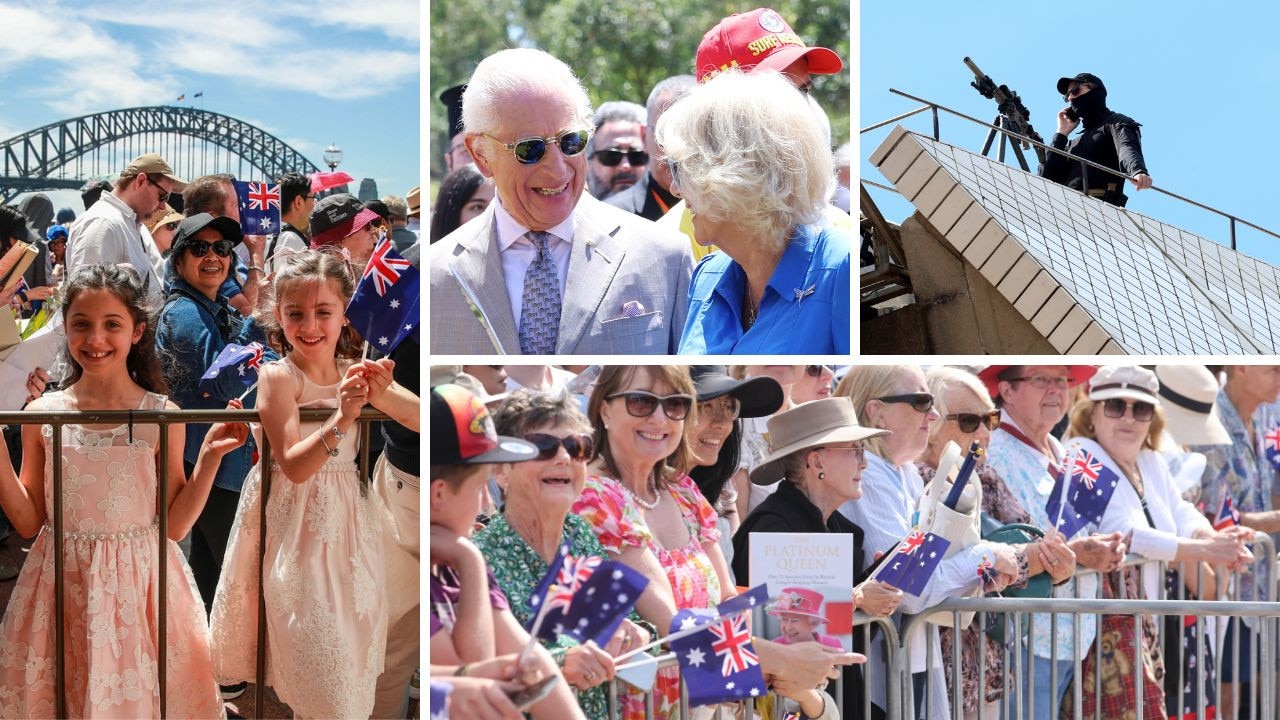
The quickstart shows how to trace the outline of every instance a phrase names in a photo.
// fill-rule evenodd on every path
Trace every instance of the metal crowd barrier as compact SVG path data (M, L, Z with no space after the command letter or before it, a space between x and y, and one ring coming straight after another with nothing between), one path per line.
M171 424L205 423L235 421L254 423L259 421L257 410L123 410L115 411L68 412L0 411L0 425L52 424L53 507L49 520L53 533L55 590L54 621L56 717L67 717L65 639L63 634L65 608L63 492L64 474L61 431L64 425L160 425L158 463L160 468L167 468L170 449L166 428ZM158 688L161 717L167 717L167 599L168 577L167 562L162 560L158 567L159 596L158 616L159 628ZM255 716L261 718L265 713L265 660L266 648L264 612L265 604L260 581L259 588L259 610ZM266 510L272 472L270 447L265 433L260 433L260 462L263 466L260 547L266 549ZM363 479L369 478L369 423L388 419L384 413L366 408L359 417L360 435L359 476ZM166 558L168 550L168 489L162 472L157 491L159 557ZM333 415L334 409L300 410L301 421L321 421Z
M1176 625L1183 628L1185 617L1195 617L1196 637L1194 667L1195 697L1193 715L1197 720L1222 716L1224 698L1229 696L1232 711L1241 708L1241 682L1224 684L1221 673L1225 627L1217 627L1207 636L1207 616L1224 618L1214 625L1233 624L1238 637L1252 638L1249 662L1254 669L1247 711L1238 720L1273 719L1279 706L1276 651L1280 630L1280 609L1274 604L1277 588L1277 561L1275 545L1270 537L1260 532L1253 545L1255 560L1249 571L1264 578L1247 598L1240 595L1237 582L1231 582L1227 600L1187 600L1185 583L1179 584L1174 598L1167 597L1165 578L1168 563L1131 556L1121 565L1138 573L1153 567L1157 572L1159 597L1144 599L1079 598L1079 582L1075 583L1077 597L1034 599L994 597L952 598L929 610L950 611L957 620L962 611L976 612L973 622L984 628L989 615L1019 628L1024 619L1030 623L1026 646L1038 631L1056 638L1058 616L1065 615L1075 618L1096 617L1100 629L1103 614L1182 618ZM952 718L972 717L1011 720L1031 719L1023 691L1030 683L1030 668L1023 668L1024 641L1004 644L1005 677L997 715L982 712L986 705L984 636L977 653L979 685L977 713L963 713L961 678L961 644L957 633L950 658L941 659L952 664L954 683L948 690ZM912 690L908 648L919 631L929 633L926 640L932 648L939 626L926 624L924 613L904 619L900 643L886 656L888 674L896 676L902 714L889 713L887 717L918 718ZM1176 717L1182 718L1183 689L1188 681L1183 644L1179 639L1177 654L1163 657L1166 676L1177 678ZM1083 651L1074 652L1070 697L1076 720L1082 719L1084 687L1074 679L1082 677ZM1213 658L1216 714L1206 715L1204 671L1208 656ZM1061 691L1055 677L1050 686L1052 718L1059 717ZM1101 707L1103 677L1095 672L1094 707ZM1046 629L1027 616L1033 613L1050 613L1050 626ZM1142 638L1135 637L1134 668L1141 667ZM1167 648L1165 623L1157 623L1160 652ZM924 716L931 719L942 716L932 707L926 690ZM1102 633L1095 632L1092 649L1102 655ZM1081 627L1075 622L1073 647L1081 648ZM1197 563L1197 586L1203 590L1206 579ZM1136 700L1137 718L1143 718L1140 693ZM1100 573L1081 569L1075 579ZM1054 644L1051 659L1056 666L1058 647ZM1135 635L1141 632L1142 622L1134 622ZM931 681L941 681L941 668Z

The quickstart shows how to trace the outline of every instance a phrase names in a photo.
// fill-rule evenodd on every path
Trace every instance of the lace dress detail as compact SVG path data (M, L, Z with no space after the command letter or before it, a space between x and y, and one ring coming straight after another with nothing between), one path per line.
M358 433L352 432L339 443L339 456L327 462L307 482L293 483L273 464L267 510L267 544L264 556L259 545L261 496L260 466L254 466L245 482L212 609L214 673L222 684L255 680L257 643L259 559L265 557L264 587L267 631L267 682L300 718L367 717L372 713L376 680L383 670L387 625L380 527L385 509L372 491L361 495L356 459ZM293 375L299 408L337 407L337 385L317 386L288 359L282 361ZM315 431L319 423L305 422L300 426L303 437Z
M134 425L131 441L127 425L101 430L71 424L63 427L65 624L67 711L72 718L146 718L160 715L158 676L159 653L158 598L159 585L156 450L160 431L157 425ZM0 628L0 718L53 718L56 711L53 621L54 597L52 426L42 427L46 459L44 491L49 520L35 541L16 584ZM167 622L167 716L190 718L225 717L211 668L208 624L190 570L176 542L167 541L164 561L168 563ZM165 397L148 393L139 409L163 409ZM51 409L72 409L62 392L46 396Z

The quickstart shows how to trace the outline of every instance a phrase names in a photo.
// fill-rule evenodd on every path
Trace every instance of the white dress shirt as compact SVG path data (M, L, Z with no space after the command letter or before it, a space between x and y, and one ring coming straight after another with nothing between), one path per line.
M162 284L155 268L155 258L159 257L149 233L139 221L133 210L111 192L104 192L98 201L85 212L71 228L66 249L67 278L71 277L79 267L92 264L111 264L128 263L142 276L147 296L157 302L162 296Z
M530 228L523 227L504 209L500 200L496 197L493 201L498 244L505 283L516 325L520 324L526 270L537 258L537 247L525 236ZM556 267L562 301L566 286L574 230L573 215L571 214L563 222L546 230L552 236L546 243Z

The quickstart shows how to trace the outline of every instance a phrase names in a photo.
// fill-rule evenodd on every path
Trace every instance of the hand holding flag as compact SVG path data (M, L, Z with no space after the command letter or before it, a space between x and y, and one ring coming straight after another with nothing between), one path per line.
M1087 525L1100 523L1118 484L1118 475L1102 463L1100 459L1082 448L1078 448L1057 478L1046 507L1048 517L1056 518L1055 527L1069 540Z
M262 182L252 182L235 180L234 184L238 201L242 231L247 235L264 235L279 232L281 225L281 193L279 185Z
M259 370L264 359L265 347L256 341L246 346L230 343L223 347L211 365L202 376L199 383L199 387L207 389L216 378L225 373L231 374L246 387L256 385Z
M915 596L920 596L934 572L943 559L950 545L950 541L932 533L926 533L919 530L912 530L884 560L874 578Z

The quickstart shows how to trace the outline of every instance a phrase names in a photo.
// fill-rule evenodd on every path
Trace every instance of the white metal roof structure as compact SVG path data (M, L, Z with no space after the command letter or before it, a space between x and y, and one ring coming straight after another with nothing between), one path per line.
M1059 352L1074 354L1280 354L1280 269L1197 235L1110 204L972 152L908 131L899 125L872 154L870 160L948 243L1010 302Z

